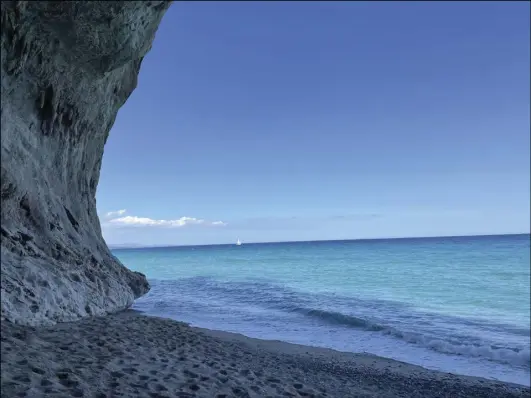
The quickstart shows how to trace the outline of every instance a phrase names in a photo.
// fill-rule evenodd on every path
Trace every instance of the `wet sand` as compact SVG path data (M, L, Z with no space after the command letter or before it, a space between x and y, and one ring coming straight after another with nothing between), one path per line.
M527 387L434 371L392 360L364 354L352 354L274 341L258 340L235 334L196 328L171 320L146 316L135 311L129 310L117 314L47 327L36 328L22 327L2 321L1 366L1 397L203 397L207 398L240 397L450 397L454 398L495 397L528 397L531 391Z

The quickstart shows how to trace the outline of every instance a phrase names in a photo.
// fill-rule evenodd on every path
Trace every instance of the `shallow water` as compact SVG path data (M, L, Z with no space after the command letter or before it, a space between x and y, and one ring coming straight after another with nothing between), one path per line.
M201 327L236 332L252 337L280 340L353 352L366 352L448 372L478 376L530 385L530 235L525 235L500 236L256 244L113 250L114 254L131 269L145 273L152 284L152 291L135 303L134 308L149 314L177 319Z

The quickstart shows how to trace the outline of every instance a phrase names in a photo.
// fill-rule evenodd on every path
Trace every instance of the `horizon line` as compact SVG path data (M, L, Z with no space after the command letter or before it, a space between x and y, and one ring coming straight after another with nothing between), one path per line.
M477 237L486 237L531 235L531 232L525 232L521 233L512 233L490 234L455 235L427 236L392 237L372 238L333 239L305 240L281 241L244 242L242 242L242 245L275 244L304 243L331 242L367 241L390 240L423 239L457 238L461 238L466 237L470 238ZM220 246L230 246L237 245L234 243L223 243L201 244L177 244L147 245L141 244L128 243L124 244L106 244L110 250L139 249L143 249L183 247L197 247Z

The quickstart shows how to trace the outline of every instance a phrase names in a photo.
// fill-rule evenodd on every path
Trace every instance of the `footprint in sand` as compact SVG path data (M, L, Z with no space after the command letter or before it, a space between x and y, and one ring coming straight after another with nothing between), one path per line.
M183 372L183 374L191 378L198 378L199 376L199 375L193 372L186 369L184 369Z
M30 378L26 375L18 375L13 377L13 380L18 381L16 382L26 383L26 384L31 382Z
M125 376L125 374L121 372L117 371L114 371L110 372L111 376L115 378L120 378L124 376Z
M45 387L53 385L53 384L50 380L46 379L42 379L40 385L43 387Z

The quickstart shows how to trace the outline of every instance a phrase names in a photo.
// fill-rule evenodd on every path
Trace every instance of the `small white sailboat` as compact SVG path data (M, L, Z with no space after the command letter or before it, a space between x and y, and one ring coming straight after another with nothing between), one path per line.
M238 237L236 244L238 246L242 245L242 244L239 238Z

